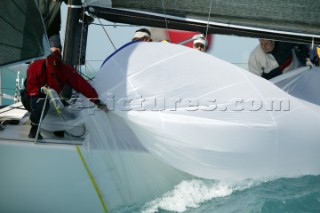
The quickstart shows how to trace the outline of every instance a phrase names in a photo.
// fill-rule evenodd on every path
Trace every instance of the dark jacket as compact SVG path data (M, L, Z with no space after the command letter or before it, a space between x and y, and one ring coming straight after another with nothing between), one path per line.
M309 50L307 45L282 42L277 41L276 40L274 49L269 53L267 54L272 54L279 65L280 66L276 68L268 73L263 72L262 75L263 78L270 79L279 75L282 74L283 70L291 63L293 58L292 54L292 50L294 51L300 63L304 65L306 64L306 60L309 56Z

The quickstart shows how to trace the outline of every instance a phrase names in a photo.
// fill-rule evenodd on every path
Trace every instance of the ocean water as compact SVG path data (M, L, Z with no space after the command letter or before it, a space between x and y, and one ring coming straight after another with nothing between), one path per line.
M13 103L13 97L15 94L16 88L16 84L17 74L19 70L20 72L20 82L19 86L21 87L21 82L25 79L26 73L25 71L27 67L26 63L21 65L11 66L10 67L2 68L0 70L0 97L0 105L8 105Z
M304 176L296 178L283 178L267 181L248 181L230 183L221 181L217 181L198 179L188 181L184 181L177 185L173 190L166 193L160 197L147 203L139 205L122 207L113 211L121 213L130 212L152 213L156 212L163 213L175 212L194 213L257 213L320 213L320 176Z

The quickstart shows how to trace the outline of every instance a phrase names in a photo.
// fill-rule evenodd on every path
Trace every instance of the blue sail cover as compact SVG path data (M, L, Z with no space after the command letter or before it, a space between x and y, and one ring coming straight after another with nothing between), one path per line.
M50 52L49 44L42 18L36 3L32 0L28 1L11 0L1 2L0 13L0 39L1 37L0 46L0 67L21 62L30 61L33 59L42 57L49 54Z

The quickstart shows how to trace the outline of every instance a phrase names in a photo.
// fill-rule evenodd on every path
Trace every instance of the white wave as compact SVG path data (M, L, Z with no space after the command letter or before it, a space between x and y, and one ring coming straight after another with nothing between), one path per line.
M241 191L256 185L260 183L248 180L242 182L212 181L208 181L197 179L187 181L183 181L179 184L171 191L168 192L161 197L147 203L143 207L142 213L151 213L158 212L160 209L168 211L179 212L183 212L190 208L196 208L200 206L200 204L213 199L221 197L225 197L231 195L235 191Z

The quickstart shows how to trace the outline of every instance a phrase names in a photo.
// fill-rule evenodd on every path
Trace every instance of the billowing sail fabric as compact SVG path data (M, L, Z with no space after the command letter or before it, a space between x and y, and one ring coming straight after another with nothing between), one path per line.
M303 67L276 77L270 80L272 82L283 90L292 95L301 99L320 106L320 98L319 94L320 88L320 67L312 67L306 66L308 67Z
M195 31L206 32L208 20L210 24L208 29L209 33L217 33L248 36L252 37L275 38L282 40L294 40L298 42L311 42L313 37L315 37L315 42L320 43L319 35L320 21L319 15L320 7L317 1L311 0L302 1L300 0L282 1L274 0L267 1L253 0L241 0L237 1L231 0L182 0L178 1L166 0L157 1L121 0L87 0L88 6L94 8L89 11L100 17L116 22L121 22L151 26Z
M112 134L120 138L118 146L125 144L134 147L139 144L162 161L180 170L199 177L214 179L237 179L275 177L285 177L306 174L320 174L318 160L320 152L319 134L320 116L320 107L296 98L288 94L270 82L247 71L207 54L183 46L166 43L149 43L139 42L129 44L121 48L104 62L93 83L102 100L107 103L110 109L109 116L114 119L108 122L111 126L118 126ZM125 125L133 137L127 137L119 131L121 125ZM102 143L108 143L110 136L106 136Z
M49 44L46 34L42 18L38 8L33 0L29 1L23 1L13 0L11 1L3 1L0 10L0 35L1 39L0 44L0 66L8 65L13 63L27 61L44 56L50 53Z

